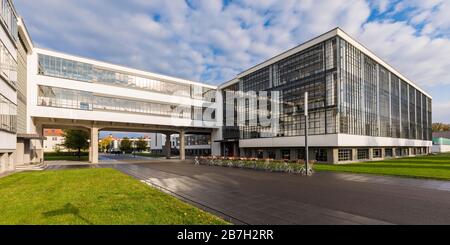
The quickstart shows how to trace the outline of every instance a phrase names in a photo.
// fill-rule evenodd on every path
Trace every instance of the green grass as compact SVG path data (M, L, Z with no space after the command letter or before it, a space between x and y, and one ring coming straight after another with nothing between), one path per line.
M437 155L423 156L388 160L369 162L345 164L340 165L318 164L315 165L314 169L318 171L332 171L341 172L362 173L369 174L388 175L408 177L433 179L450 180L450 154L439 154Z
M81 152L81 156L79 159L75 152L45 152L44 155L44 160L49 161L63 160L66 161L88 161L89 159L89 153L87 152Z
M0 224L228 224L219 218L181 201L169 195L148 186L116 170L99 168L95 169L61 170L57 171L27 172L19 173L0 179Z

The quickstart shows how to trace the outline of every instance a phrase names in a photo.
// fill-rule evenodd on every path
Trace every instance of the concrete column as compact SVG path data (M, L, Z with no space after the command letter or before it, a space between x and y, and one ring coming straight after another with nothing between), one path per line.
M166 135L165 147L164 145L165 152L166 158L166 159L170 159L171 155L171 141L170 139L171 135L172 134L168 133L164 135Z
M39 144L36 148L36 152L37 158L35 162L40 162L40 163L44 162L44 139L43 141L44 133L44 129L42 125L38 125L37 127L36 125L36 131L42 139L40 139L38 140Z
M8 156L8 153L0 153L0 174L5 172L6 170L6 164Z
M386 148L381 148L381 158L384 159L386 158L385 149Z
M392 156L393 158L397 157L396 150L396 148L392 148Z
M14 152L12 153L10 153L9 155L8 162L9 160L8 165L7 171L14 171L15 169L16 153Z
M277 160L281 160L282 158L282 156L281 149L276 149L275 152L275 159Z
M373 159L373 148L369 148L369 160L372 161Z
M184 129L182 129L179 134L180 142L179 150L180 154L180 160L184 160L186 159L185 156L185 133Z
M298 149L291 149L290 152L290 160L294 161L297 160L298 160Z
M24 159L25 153L25 140L23 139L19 139L17 140L16 149L16 164L19 165L24 165L25 163Z
M332 164L337 164L339 161L339 157L338 152L339 154L339 149L337 148L333 148L335 149L331 149L330 152L331 153L328 158L329 161L328 162Z
M223 139L222 138L222 129L213 129L212 133L211 134L211 155L214 156L221 156L221 143L216 141Z
M357 149L355 148L353 148L352 151L352 161L357 161L358 159Z
M91 135L90 138L90 151L89 155L90 163L93 164L98 164L98 128L96 127L92 127L90 130Z

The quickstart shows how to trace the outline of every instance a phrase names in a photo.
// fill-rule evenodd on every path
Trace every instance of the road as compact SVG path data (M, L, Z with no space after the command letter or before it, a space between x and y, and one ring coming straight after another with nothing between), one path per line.
M185 162L171 160L167 162L155 161L122 164L110 163L104 163L99 166L115 168L148 184L159 188L179 198L189 202L201 208L219 215L237 224L450 224L450 182L352 174L321 172L309 177L280 173L276 173L220 167L204 166L198 166Z

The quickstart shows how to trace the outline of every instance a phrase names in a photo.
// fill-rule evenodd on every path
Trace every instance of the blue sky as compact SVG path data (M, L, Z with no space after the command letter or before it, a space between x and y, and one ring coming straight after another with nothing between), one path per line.
M130 0L126 1L118 0L14 0L17 10L24 18L35 45L42 47L173 76L214 84L219 84L232 78L238 73L266 59L333 28L339 26L409 78L430 93L433 97L433 120L450 123L450 19L450 0L444 0L288 0L243 0L239 1L227 0Z

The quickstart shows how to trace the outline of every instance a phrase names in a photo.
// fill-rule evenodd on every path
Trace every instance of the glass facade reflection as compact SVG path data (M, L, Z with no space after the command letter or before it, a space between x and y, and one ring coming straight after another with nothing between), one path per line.
M3 76L8 83L14 88L16 88L17 82L17 63L16 61L8 50L2 42L0 40L0 71Z
M63 108L83 110L93 110L143 114L175 117L179 118L194 119L194 112L199 110L201 111L204 109L191 106L159 103L153 102L134 100L104 96L82 91L67 89L45 86L40 85L38 89L38 105L42 106ZM195 118L202 120L201 116L200 118Z
M165 81L153 78L137 76L100 67L90 64L61 58L42 54L38 54L39 67L38 74L55 77L76 80L86 82L98 83L110 85L147 90L149 91L171 95L175 95L213 102L215 101L215 89L194 85Z
M279 119L280 127L276 133L266 133L266 128L258 124L257 126L241 125L235 121L235 126L224 126L224 139L248 139L270 137L297 136L304 135L304 126L303 105L305 92L309 92L309 134L314 135L341 133L355 135L376 136L424 140L431 140L431 126L432 120L431 99L411 85L397 76L357 48L340 37L334 37L305 50L299 52L240 78L238 82L224 89L234 91L269 91L281 91L281 105ZM247 118L251 112L248 102L240 107L234 100L235 114L245 113ZM224 95L224 109L227 102Z
M17 17L14 12L12 5L9 0L0 0L0 14L1 20L6 26L9 33L13 38L15 41L18 40L18 32Z
M16 133L17 129L16 130L17 120L17 105L16 105L7 99L7 98L0 94L0 130L7 131L7 132Z

